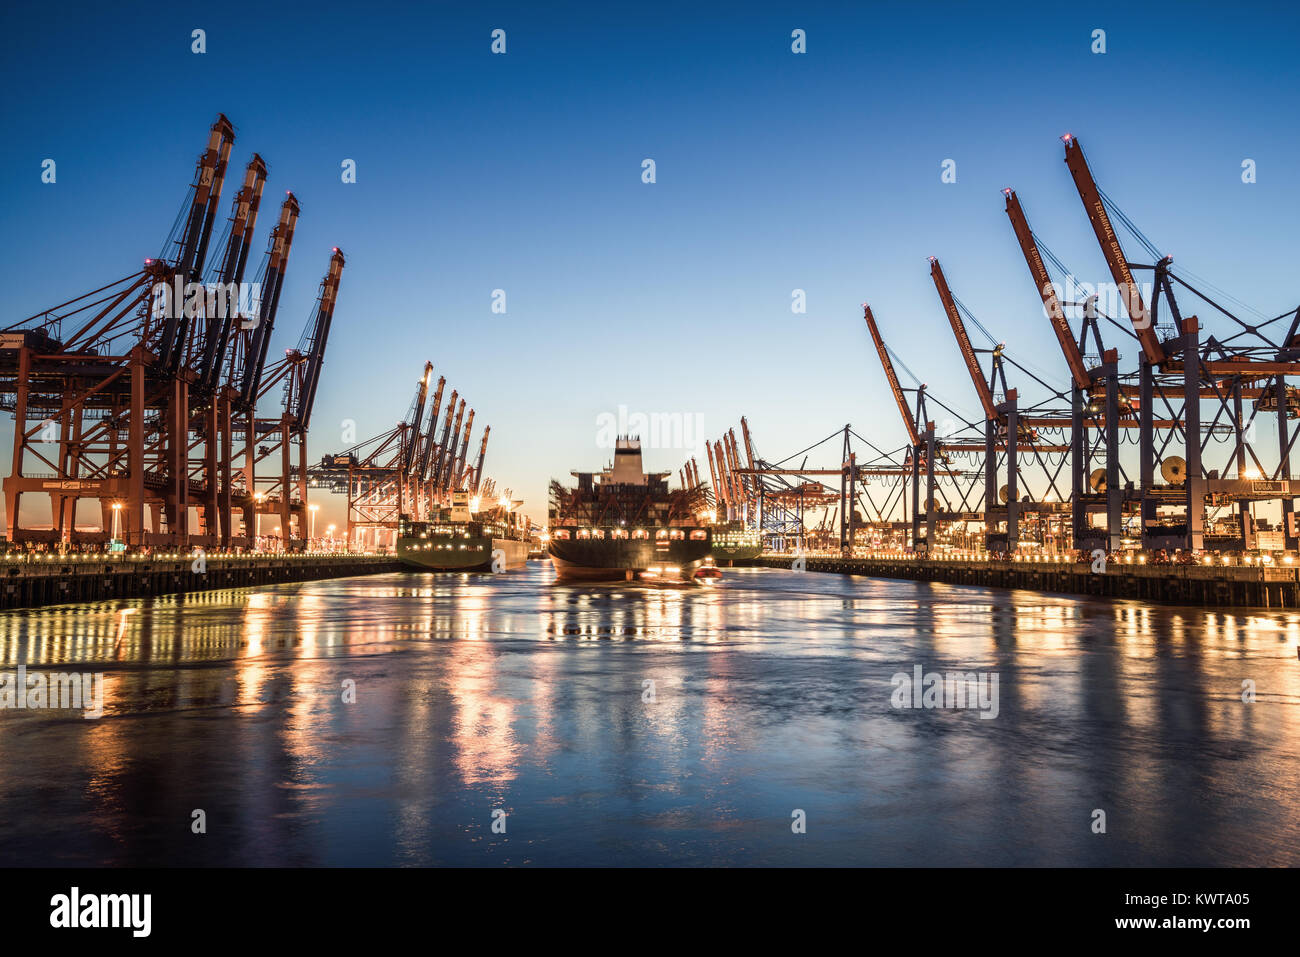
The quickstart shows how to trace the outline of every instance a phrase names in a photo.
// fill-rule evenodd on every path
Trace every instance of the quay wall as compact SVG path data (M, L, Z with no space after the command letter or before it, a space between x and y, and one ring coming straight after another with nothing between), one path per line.
M1300 566L1146 565L1109 562L1104 572L1093 572L1089 563L1001 562L978 560L926 560L874 557L808 556L804 558L808 571L1001 588L1212 607L1300 608ZM767 554L753 561L753 565L790 569L795 556Z
M85 602L231 588L382 573L400 570L401 564L389 555L337 554L204 555L197 571L193 555L85 555L0 558L0 609L26 608L74 602Z

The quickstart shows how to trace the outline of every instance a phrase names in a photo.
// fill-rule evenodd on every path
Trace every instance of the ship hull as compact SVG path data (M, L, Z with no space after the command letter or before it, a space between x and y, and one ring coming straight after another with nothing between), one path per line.
M549 551L558 579L581 581L615 581L636 579L644 573L652 573L666 580L690 580L695 570L709 558L709 541L675 540L659 546L654 540L607 539L603 540L553 540L549 544Z
M762 545L751 545L723 546L715 544L711 552L715 560L721 562L749 561L758 558L762 553Z
M526 563L528 554L527 542L513 539L478 536L453 540L455 547L436 547L443 542L409 538L398 538L396 556L405 567L426 571L493 571L494 558L500 559L502 570L520 567Z

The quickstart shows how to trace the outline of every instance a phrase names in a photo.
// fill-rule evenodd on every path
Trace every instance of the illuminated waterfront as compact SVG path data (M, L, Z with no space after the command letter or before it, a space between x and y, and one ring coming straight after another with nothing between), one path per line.
M104 672L104 718L89 721L70 711L0 711L0 859L6 864L683 864L1041 865L1050 864L1293 865L1300 862L1300 613L1234 613L764 569L730 569L718 588L557 587L548 564L499 575L386 575L116 603L65 606L0 615L0 668ZM996 720L970 710L893 709L891 676L922 669L997 674L1000 697ZM206 812L207 834L190 833L193 809ZM1091 833L1092 812L1106 810L1107 834ZM807 833L792 833L792 810L806 811ZM492 832L493 810L506 811L506 834ZM1242 682L1254 681L1257 701L1242 703ZM341 701L346 681L355 681L356 703Z

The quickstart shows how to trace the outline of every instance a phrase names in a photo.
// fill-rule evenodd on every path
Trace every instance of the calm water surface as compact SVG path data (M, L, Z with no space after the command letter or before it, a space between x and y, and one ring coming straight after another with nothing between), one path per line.
M720 586L688 589L556 586L548 564L499 575L402 574L0 614L0 667L104 672L105 712L99 721L68 711L0 711L0 865L822 864L853 865L1300 865L1300 615L1291 612L1227 613L950 586L755 569L728 570ZM891 708L892 675L927 670L997 673L1000 714L988 721L974 711ZM207 834L191 834L192 810L206 811ZM1092 833L1093 809L1106 811L1106 834ZM806 834L792 833L793 810L806 812ZM493 811L505 811L506 834L492 833ZM1255 682L1255 703L1242 703L1244 680ZM356 703L342 702L346 681L355 682Z

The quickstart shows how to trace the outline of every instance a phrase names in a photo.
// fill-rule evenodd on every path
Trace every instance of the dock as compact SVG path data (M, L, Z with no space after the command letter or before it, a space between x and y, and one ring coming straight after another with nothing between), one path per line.
M400 570L400 563L393 556L352 553L285 553L197 556L190 554L141 555L136 553L119 556L87 554L29 556L0 559L0 609L28 608L67 603L139 598L176 593L236 588L383 573Z
M1103 571L1094 571L1091 564L1071 560L1003 561L976 558L922 559L907 557L849 557L809 554L802 558L805 571L998 588L1209 607L1258 608L1300 608L1300 568L1291 564L1183 564L1155 565L1132 562L1109 562ZM760 567L791 569L796 559L793 555L767 553L751 563Z

